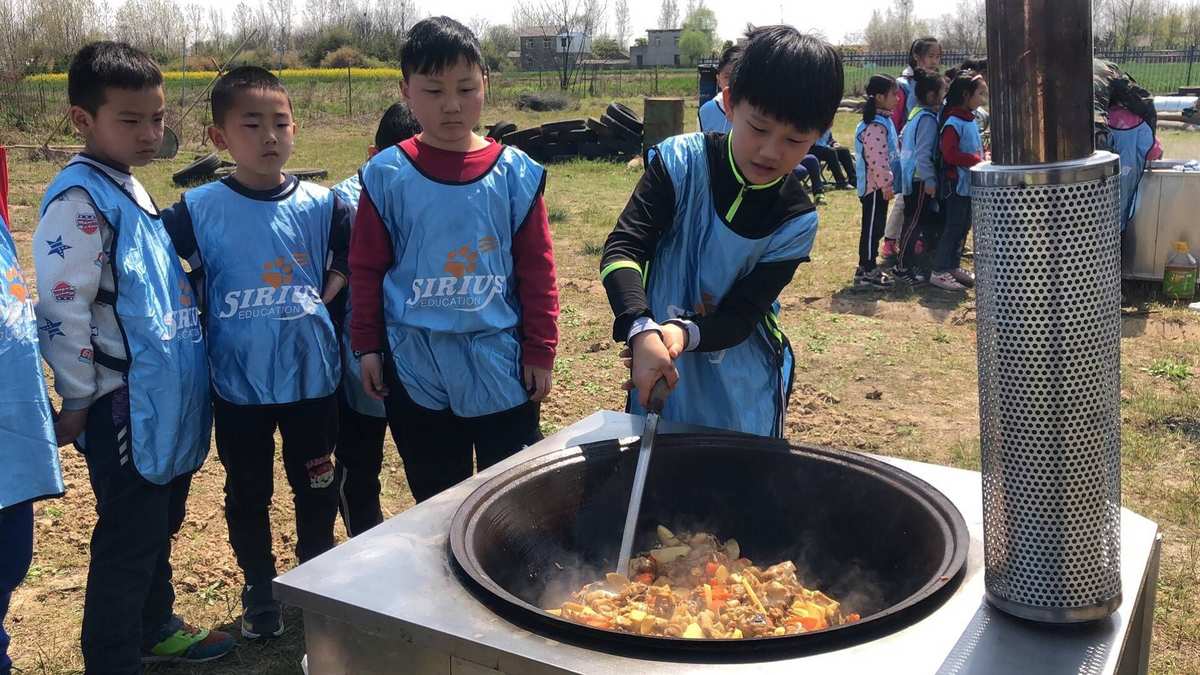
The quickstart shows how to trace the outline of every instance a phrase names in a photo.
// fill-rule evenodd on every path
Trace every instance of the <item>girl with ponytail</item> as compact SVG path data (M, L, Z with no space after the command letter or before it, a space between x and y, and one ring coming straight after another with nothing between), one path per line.
M863 210L859 247L859 260L854 279L854 287L884 289L892 287L892 279L877 266L879 244L884 233L889 203L895 195L897 180L900 174L898 136L889 114L898 103L899 90L895 79L888 75L878 74L871 77L866 88L867 99L863 111L863 118L854 134L857 164L857 188Z

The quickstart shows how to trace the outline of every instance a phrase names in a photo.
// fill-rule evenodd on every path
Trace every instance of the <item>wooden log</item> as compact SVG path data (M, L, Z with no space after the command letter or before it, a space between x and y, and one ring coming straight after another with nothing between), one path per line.
M672 136L683 134L684 98L646 98L644 102L644 110L643 151Z

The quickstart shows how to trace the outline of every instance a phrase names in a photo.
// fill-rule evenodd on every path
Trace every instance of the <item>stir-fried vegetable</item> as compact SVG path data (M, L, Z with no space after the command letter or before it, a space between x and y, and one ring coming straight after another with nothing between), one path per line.
M709 533L677 534L662 526L656 528L660 546L631 560L629 572L632 578L610 572L603 581L587 585L560 606L547 612L584 625L650 636L721 639L791 635L828 628L860 620L858 613L843 614L839 603L822 592L804 587L797 578L795 565L790 560L762 569L743 557L738 542L732 539L722 543Z

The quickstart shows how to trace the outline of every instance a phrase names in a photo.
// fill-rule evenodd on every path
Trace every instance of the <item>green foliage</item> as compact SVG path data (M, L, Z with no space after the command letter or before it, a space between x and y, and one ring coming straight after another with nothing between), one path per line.
M592 53L594 57L598 59L615 60L626 58L628 56L621 48L615 39L606 37L602 37L594 40L592 44Z
M353 44L354 40L347 29L340 27L331 27L324 30L307 42L306 46L302 52L304 62L310 67L318 67L327 54L335 51L344 46Z
M691 63L695 63L712 55L718 44L718 40L716 36L717 20L714 11L701 5L691 12L685 19L683 23L679 46L681 54Z
M357 49L351 46L347 45L339 48L325 55L322 59L320 65L323 68L335 68L362 67L366 65L366 60L363 54Z

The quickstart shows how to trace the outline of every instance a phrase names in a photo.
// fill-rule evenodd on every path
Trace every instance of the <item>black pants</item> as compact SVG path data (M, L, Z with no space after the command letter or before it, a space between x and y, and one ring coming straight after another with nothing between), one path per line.
M161 629L171 617L174 598L170 557L172 535L178 532L184 519L191 474L181 476L166 485L154 485L137 474L132 455L128 389L122 388L97 400L89 409L82 451L85 457L91 486L95 494L98 520L92 536L81 640L86 673L109 674L142 673L141 652L157 643Z
M339 394L339 427L337 445L335 450L339 508L348 535L352 537L382 522L379 475L382 467L384 442L387 425L387 419L360 414L347 403L344 395Z
M815 145L810 149L810 153L826 164L833 175L836 183L840 185L856 183L856 172L854 159L849 149L842 147L832 148L828 147Z
M880 242L884 235L888 213L888 200L884 199L883 190L876 190L860 198L862 205L862 218L859 245L859 257L858 266L865 271L873 271L877 265L877 259Z
M904 199L904 218L899 245L898 267L905 269L916 267L929 267L928 260L918 259L915 250L918 241L923 240L926 245L926 254L921 258L932 259L932 251L929 247L935 245L938 238L938 226L936 208L936 197L926 194L923 181L913 181L912 190Z
M943 232L936 251L933 270L937 272L947 272L957 269L960 265L963 248L971 225L971 198L952 193L944 202L945 224Z
M11 639L4 628L4 620L6 616L11 596L28 572L32 560L33 542L33 502L28 501L0 509L0 573L0 675L10 675L12 665L7 652Z
M247 584L268 584L276 575L269 516L273 485L275 448L274 433L277 427L282 438L282 454L285 473L292 490L296 525L296 556L302 563L334 547L333 531L338 505L332 454L337 433L338 413L336 395L284 405L241 406L230 403L214 395L214 416L218 454L226 472L225 493L225 513L232 547Z
M435 411L419 406L409 397L402 384L397 381L393 369L387 369L390 394L385 402L390 427L401 457L409 486L415 500L421 502L465 480L473 474L472 450L479 470L487 468L540 439L540 405L530 402L505 411L479 417L459 417L449 410Z

